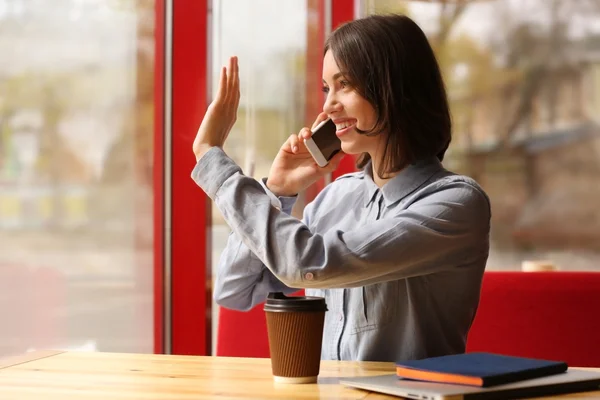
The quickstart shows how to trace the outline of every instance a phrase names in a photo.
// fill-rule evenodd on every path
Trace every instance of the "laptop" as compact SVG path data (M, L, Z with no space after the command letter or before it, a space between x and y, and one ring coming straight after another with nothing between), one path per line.
M340 378L340 383L345 386L413 399L428 400L445 400L480 399L484 400L501 399L521 399L527 397L532 397L585 391L600 390L600 373L596 372L569 368L565 373L523 381L483 388L479 387L408 380L398 378L395 374L378 376L350 378Z

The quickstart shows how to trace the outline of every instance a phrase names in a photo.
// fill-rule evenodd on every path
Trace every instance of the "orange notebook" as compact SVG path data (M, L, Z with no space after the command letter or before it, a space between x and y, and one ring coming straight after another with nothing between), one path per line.
M490 353L467 353L438 357L396 363L396 370L398 378L485 387L542 377L565 372L569 366L564 362L509 356Z

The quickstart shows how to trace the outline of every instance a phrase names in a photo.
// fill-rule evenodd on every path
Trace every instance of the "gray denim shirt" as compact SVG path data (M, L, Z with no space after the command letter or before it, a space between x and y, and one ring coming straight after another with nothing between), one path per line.
M363 171L342 176L324 188L314 201L306 206L302 221L289 215L296 198L278 198L266 188L264 183L243 175L241 169L219 148L212 148L199 160L192 173L193 179L215 202L232 231L219 263L213 296L219 305L237 310L248 310L266 299L270 291L292 292L305 287L307 295L324 296L329 310L326 314L321 359L384 361L401 361L464 352L467 335L478 305L482 277L489 251L490 205L488 197L474 180L446 171L436 158L418 162L406 168L381 188L373 182L370 163Z

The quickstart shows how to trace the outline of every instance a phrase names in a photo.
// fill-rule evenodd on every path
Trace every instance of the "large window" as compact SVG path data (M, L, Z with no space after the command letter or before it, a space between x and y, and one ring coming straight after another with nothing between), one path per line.
M154 73L154 0L0 0L0 163L0 356L38 348L64 348L108 351L153 352L152 300L153 246L152 177Z
M600 3L595 1L560 0L548 1L537 0L521 1L504 0L484 1L441 2L367 0L362 2L364 13L400 12L409 15L425 30L434 47L447 84L453 119L453 141L445 163L450 169L470 175L480 182L492 199L492 251L487 269L519 269L525 260L547 260L559 269L570 270L600 269L600 170Z
M241 88L241 97L238 119L225 146L225 151L243 168L244 173L259 179L267 176L272 162L283 142L293 133L298 133L303 126L310 126L322 108L321 75L325 23L325 2L320 0L292 1L268 0L214 0L213 5L212 49L213 93L216 92L220 67L226 63L230 55L239 56ZM213 204L213 224L212 259L215 267L230 230L217 209ZM304 202L302 194L293 213L300 217ZM216 330L217 325L215 317L213 325Z

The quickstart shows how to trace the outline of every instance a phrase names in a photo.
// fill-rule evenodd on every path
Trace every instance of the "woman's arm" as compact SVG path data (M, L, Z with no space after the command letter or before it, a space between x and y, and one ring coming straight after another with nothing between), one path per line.
M229 308L248 309L265 299L269 291L280 291L289 292L293 290L281 283L254 254L255 249L248 247L244 240L246 233L232 227L233 231L219 264L214 295L217 303ZM236 120L240 96L239 85L239 72L237 56L229 59L229 67L221 69L217 93L207 110L198 131L192 147L197 160L201 159L209 150L222 147ZM301 138L310 137L310 129L304 128L299 135L291 135L281 148L271 168L269 185L281 195L295 194L337 167L343 156L342 151L334 157L326 168L319 168L312 159ZM214 165L212 177L207 177L205 188L210 191L214 182L219 181L229 170L220 170L218 165ZM254 187L267 202L274 196L263 183L262 187L252 179L247 178L253 183ZM246 207L247 216L254 217L251 207ZM320 114L315 122L328 118L325 114ZM276 197L273 202L279 204Z
M213 296L217 304L226 308L247 311L265 300L269 292L283 292L287 294L297 291L298 289L290 288L277 279L270 270L266 268L262 261L254 255L252 251L244 244L238 234L233 232L228 236L227 244L221 255L216 274ZM286 197L278 198L268 191L263 182L263 188L270 200L272 205L279 208L285 213L290 214L296 198L292 197Z
M449 178L427 195L427 201L419 201L393 218L384 218L346 232L331 230L322 235L312 232L305 223L282 212L273 206L258 182L243 175L237 165L219 148L212 148L199 161L192 174L194 179L216 203L228 224L250 251L256 255L273 274L288 287L319 288L354 287L432 273L469 262L487 252L490 212L488 197L472 182Z

